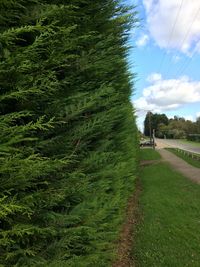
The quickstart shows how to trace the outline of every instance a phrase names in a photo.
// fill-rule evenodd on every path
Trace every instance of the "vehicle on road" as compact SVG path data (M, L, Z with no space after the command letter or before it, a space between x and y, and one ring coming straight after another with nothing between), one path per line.
M144 140L146 141L141 141L140 143L140 147L151 146L156 145L154 146L158 145L155 143L154 145L153 140Z

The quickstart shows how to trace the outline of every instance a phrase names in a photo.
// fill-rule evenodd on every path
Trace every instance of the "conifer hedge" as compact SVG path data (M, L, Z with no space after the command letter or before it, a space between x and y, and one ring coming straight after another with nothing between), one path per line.
M0 21L0 149L0 266L47 266L51 267L110 266L113 257L114 243L118 235L128 197L132 191L137 167L137 131L130 101L131 91L131 80L126 59L128 51L127 42L129 28L135 18L119 1L110 0L0 0Z

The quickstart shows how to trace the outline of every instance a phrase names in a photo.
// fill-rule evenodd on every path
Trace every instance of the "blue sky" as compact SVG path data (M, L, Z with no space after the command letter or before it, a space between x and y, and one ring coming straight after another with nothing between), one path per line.
M177 115L195 121L200 114L200 0L126 0L128 4L136 4L140 23L139 27L132 30L130 41L134 47L130 53L129 60L131 67L131 71L137 73L137 76L132 100L137 111L139 129L142 129L143 122L147 109L153 112L164 113L171 117Z

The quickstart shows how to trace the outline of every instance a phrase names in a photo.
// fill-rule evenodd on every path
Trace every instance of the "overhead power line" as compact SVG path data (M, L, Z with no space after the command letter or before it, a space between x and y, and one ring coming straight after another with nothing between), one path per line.
M171 30L168 42L167 41L167 46L168 48L171 42L171 40L173 36L174 32L178 19L180 15L181 10L183 6L184 0L181 0L178 11L176 15L176 17ZM161 60L161 62L159 68L159 73L161 70L166 56L166 52L165 51Z
M183 40L181 41L179 46L177 46L181 49L185 42L189 36L191 32L191 28L193 27L194 23L197 19L199 14L200 14L200 7L199 7L195 15L193 20L191 22L190 26L189 26L187 31L185 35L184 36ZM181 66L176 73L176 77L180 72L180 70L184 70L187 65L188 65L189 61L191 61L191 57L189 60L187 58L185 61ZM169 65L167 70L167 74L169 73L170 65ZM173 56L175 57L179 55L179 52L178 52ZM193 53L192 58L194 55Z

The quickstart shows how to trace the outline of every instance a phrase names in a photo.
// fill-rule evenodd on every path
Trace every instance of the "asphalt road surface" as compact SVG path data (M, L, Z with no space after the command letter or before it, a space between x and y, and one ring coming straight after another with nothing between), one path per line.
M190 144L184 143L184 142L180 140L168 139L160 139L156 138L157 149L158 148L171 147L183 149L188 151L194 153L200 154L200 146L196 146L195 144Z

